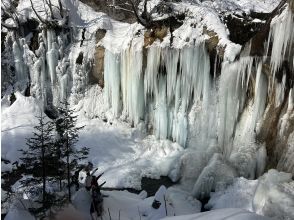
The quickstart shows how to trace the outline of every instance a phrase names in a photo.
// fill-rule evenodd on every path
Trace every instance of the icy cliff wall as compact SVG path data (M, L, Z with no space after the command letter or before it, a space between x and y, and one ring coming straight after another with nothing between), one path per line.
M209 48L209 39L201 37L196 28L182 33L181 37L175 33L172 47L165 43L169 36L146 47L141 40L132 41L118 51L112 49L107 39L108 34L104 40L106 49L104 61L105 98L114 117L121 117L136 125L143 123L148 130L160 139L170 139L179 143L185 147L209 154L208 159L215 153L221 153L223 157L216 157L210 163L207 159L202 166L212 163L214 172L222 167L216 161L233 167L232 176L241 175L250 178L255 178L261 175L266 167L277 167L282 170L293 173L293 144L290 139L293 134L293 47L294 31L293 12L289 4L284 4L269 22L267 37L259 44L264 44L266 49L261 56L251 55L252 45L251 41L240 51L235 44L226 42L224 54L220 49L224 40L219 32L218 55L221 59L221 72L213 69L215 65L211 63ZM196 184L195 194L202 190L200 186ZM185 22L178 30L182 30L187 27ZM183 43L182 38L186 38L188 43ZM208 174L212 176L217 174Z
M174 4L174 9L179 13L187 13L184 21L171 33L170 28L163 25L148 30L139 24L126 24L109 19L105 14L93 12L83 4L78 5L76 1L62 1L68 12L69 29L45 28L41 24L36 32L16 37L13 32L7 30L2 66L7 74L2 82L3 96L11 96L16 90L43 100L45 109L52 113L62 100L69 99L73 106L84 102L83 109L89 117L99 116L101 112L110 117L128 121L131 125L142 128L159 139L168 139L177 142L188 149L173 170L172 178L176 180L181 177L197 197L204 197L212 190L227 185L236 175L251 178L259 177L266 168L277 168L281 170L294 173L293 153L294 119L293 111L294 53L294 26L293 5L284 2L271 15L261 33L263 38L253 37L247 44L242 46L232 42L229 37L229 33L216 11L207 6L182 3ZM28 1L21 0L18 11L31 10ZM103 88L104 100L100 100L96 83ZM24 18L23 24L29 19L36 19L31 11ZM66 26L60 17L59 22Z

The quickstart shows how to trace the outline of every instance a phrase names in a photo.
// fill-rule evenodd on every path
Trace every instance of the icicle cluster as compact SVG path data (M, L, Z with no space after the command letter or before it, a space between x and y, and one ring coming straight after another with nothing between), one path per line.
M208 55L203 45L198 45L194 47L187 47L180 50L156 47L151 47L148 49L147 62L145 71L143 70L142 51L135 51L131 48L124 51L120 54L114 54L106 50L105 59L105 97L115 116L119 116L122 113L128 116L131 121L136 125L141 121L146 121L152 124L156 137L162 139L171 139L185 146L188 134L188 123L187 118L189 109L193 103L200 100L204 103L208 103L208 96L210 89L210 67Z
M271 61L271 67L274 80L275 75L281 66L284 60L288 60L291 66L291 62L294 68L294 46L293 48L294 40L294 16L289 6L287 7L280 15L276 17L272 20L270 32L268 42L268 51L271 44L272 46L271 53L269 54L271 58L270 63Z

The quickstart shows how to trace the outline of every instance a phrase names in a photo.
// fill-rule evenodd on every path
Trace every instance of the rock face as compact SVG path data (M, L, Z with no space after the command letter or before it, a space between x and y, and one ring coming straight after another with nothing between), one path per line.
M128 4L126 0L114 0L116 1L110 0L98 0L100 1L94 0L82 0L80 1L88 5L97 11L106 13L108 15L112 18L116 20L125 22L129 23L133 23L137 21L136 20L134 13L132 13L132 9L130 4ZM115 3L116 8L111 4ZM118 9L121 7L123 9Z
M262 23L258 22L253 22L254 18L253 18L249 15L244 14L246 15L243 17L236 15L229 15L224 18L228 28L230 32L230 40L236 43L243 45L247 42L257 33L258 33L263 25ZM260 18L263 18L265 21L268 15L269 14L264 14L263 16L259 15Z
M150 29L145 32L144 37L144 47L146 47L152 45L157 39L161 41L163 41L163 38L166 37L166 36L168 32L168 28L165 26L161 26L163 27L157 27L154 29Z
M288 157L284 158L289 137L293 131L293 113L291 89L293 85L294 77L291 61L293 56L292 43L287 51L280 48L274 48L278 38L273 34L275 28L271 21L280 16L286 9L286 1L282 1L278 8L270 14L252 14L241 17L228 16L225 20L230 31L230 38L233 42L241 44L243 48L235 62L224 63L226 47L219 44L220 39L217 33L204 27L203 34L207 36L205 42L205 51L208 51L209 61L207 62L207 57L203 55L202 63L209 64L210 68L205 69L210 71L210 77L207 81L220 77L224 84L219 86L225 88L216 88L220 94L213 94L219 96L220 102L224 102L224 115L219 115L215 117L224 117L222 122L225 126L223 137L218 137L218 141L227 152L226 159L232 162L238 171L238 162L243 163L239 173L247 177L254 178L263 172L264 166L263 161L266 157L265 148L267 152L267 169L278 167L282 170L288 169L286 163L280 160L288 161ZM119 55L120 60L127 61L131 64L120 63L115 71L123 78L137 72L143 73L132 86L136 84L136 95L140 94L143 101L150 102L155 100L155 105L161 108L159 112L165 112L162 116L151 116L157 120L152 130L158 132L162 127L169 126L179 120L176 115L170 123L165 113L169 111L169 105L161 107L162 103L171 103L176 102L177 95L170 102L165 99L164 94L174 94L170 91L166 91L175 81L179 80L179 75L186 77L181 68L185 68L187 57L183 57L192 51L186 50L170 50L171 55L159 49L148 47L156 41L161 42L169 34L170 28L162 24L146 30L144 36L144 46L141 53L135 54L142 57L141 67L135 66L139 69L132 69L133 63L131 56ZM132 100L121 100L121 90L130 88L117 80L117 83L108 82L112 93L116 92L117 96L108 99L122 102L118 106L132 106L124 101L131 101L135 105L142 106L131 94ZM239 140L237 128L242 130L242 118L246 111L252 111L249 119L254 126L250 125L250 133L252 140L248 141ZM97 48L95 56L95 78L99 81L99 85L103 86L103 65L101 61L105 52L103 48ZM171 129L165 129L169 132L159 133L158 137L171 138L176 141L186 139L187 132L192 132L184 122L178 135L186 134L182 138L177 139L169 133ZM250 153L252 157L246 161L243 157L248 156L246 151L237 145L251 145L250 141L257 142ZM281 57L281 61L276 65L273 60L272 54L285 52L287 56ZM175 72L174 80L170 80L166 87L165 76ZM127 109L133 116L142 120L144 113L136 115L137 109L131 111ZM187 104L188 110L184 110L182 121L186 121L185 114L189 114L192 104ZM121 65L131 66L128 73L121 73ZM187 98L187 103L191 101L190 97L180 97L180 101ZM151 89L140 90L143 84ZM253 18L258 18L264 21L256 23ZM152 93L155 90L158 94L151 94L149 98L147 92ZM188 63L189 70L194 68L192 64ZM183 81L188 81L193 85L193 78ZM126 111L117 107L116 112ZM224 100L221 96L222 89L224 90ZM169 63L165 60L161 57L168 57ZM206 95L203 91L201 102ZM230 110L233 102L235 110ZM156 124L160 124L161 128L156 128ZM237 155L244 150L244 155ZM279 43L287 45L288 41ZM129 80L120 79L124 83ZM218 111L211 107L210 111ZM290 172L294 172L294 168L290 168ZM230 85L235 83L238 88ZM236 80L233 75L239 75ZM155 99L162 96L162 100ZM281 23L287 20L282 18ZM245 87L243 81L247 81ZM283 118L287 117L287 123ZM160 121L163 117L166 121ZM292 11L293 3L290 4ZM114 58L107 61L112 62ZM229 156L234 153L233 158ZM249 172L251 168L255 171ZM115 75L109 78L114 79ZM196 55L199 51L194 51ZM207 85L208 89L213 89ZM249 129L245 125L244 129ZM219 140L223 138L223 143ZM278 66L275 70L274 65ZM229 84L226 88L225 83Z
M104 68L104 59L105 49L101 46L96 46L95 51L94 57L93 66L89 74L89 83L92 84L98 83L98 85L102 88L104 88L104 74L103 76ZM103 39L106 33L106 30L100 29L96 32L96 44L102 39Z
M94 59L94 63L92 73L93 74L92 76L94 77L93 82L97 82L98 84L101 88L104 88L104 60L105 50L103 47L99 46L98 46L95 51Z

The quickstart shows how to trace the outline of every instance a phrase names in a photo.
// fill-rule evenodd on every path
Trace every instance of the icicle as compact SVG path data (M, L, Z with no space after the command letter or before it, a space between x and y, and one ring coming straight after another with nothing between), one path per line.
M167 100L170 105L173 99L174 98L177 81L177 76L179 56L179 50L177 49L171 49L169 48L162 52L165 54L165 63L167 75Z
M121 111L120 90L120 58L119 54L114 54L107 50L105 52L104 66L105 68L104 73L105 89L105 97L108 104L109 108L111 107L114 115L117 116L119 115Z
M158 71L160 63L161 48L159 47L150 47L148 51L147 60L147 65L145 73L144 84L145 98L149 93L152 97L152 95L154 91L157 92L157 79Z
M289 112L293 110L294 108L294 92L292 87L289 92L288 104L288 108L287 111Z
M283 74L283 77L281 83L276 82L275 97L275 106L277 107L281 105L283 103L284 99L285 92L286 86L285 88L286 78L286 74Z
M55 32L52 30L47 30L47 61L49 72L50 77L52 86L56 83L56 69L58 62L58 46L56 42Z
M156 101L155 120L155 133L157 138L163 139L167 139L168 137L168 113L166 90L166 77L161 75L159 79L158 88L158 93L156 96Z
M224 154L228 157L230 156L232 150L232 146L233 136L239 113L240 113L243 107L245 100L245 94L247 89L247 85L242 87L242 83L246 78L248 82L248 75L252 73L252 68L253 58L241 58L240 61L232 63L223 63L222 72L220 79L219 92L219 98L220 96L219 105L219 117L220 119L218 129L218 143L223 149ZM247 77L245 73L247 69Z
M291 51L292 46L294 43L294 16L291 10L288 6L283 12L282 14L272 20L270 33L269 35L267 52L269 49L269 43L272 42L271 61L271 66L273 78L274 81L276 73L282 64L283 60L287 59L291 62L290 58L294 51Z
M262 63L261 61L258 65L257 72L255 87L254 106L253 113L252 126L252 130L255 130L256 126L256 124L258 121L262 116L264 112L266 103L267 95L267 91L268 85L266 76L262 73Z
M128 115L131 121L136 125L142 120L144 119L144 108L145 104L144 99L144 84L142 72L142 51L136 51L131 48L126 50L121 53L121 84L122 92L123 108L124 112Z
M29 80L26 78L28 77L27 72L27 68L25 64L23 59L24 49L23 47L25 42L24 43L24 39L20 39L18 43L16 40L13 44L13 51L15 67L15 71L16 75L15 78L16 82L20 81L21 82L25 80Z

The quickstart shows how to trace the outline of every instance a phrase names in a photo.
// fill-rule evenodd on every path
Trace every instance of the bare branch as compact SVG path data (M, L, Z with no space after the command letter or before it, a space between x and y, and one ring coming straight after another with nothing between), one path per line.
M53 13L51 0L48 0L48 2L46 1L49 7L50 12L51 14L51 18L54 19L54 17Z
M34 7L32 0L30 0L32 8L34 12L40 21L41 23L46 24L46 23L37 12Z
M146 27L149 26L145 20L140 17L138 13L135 5L133 1L134 0L129 0L129 1L131 5L133 10L138 22L142 25Z
M63 18L64 14L63 7L61 1L62 0L58 0L59 5L59 9L61 17Z

